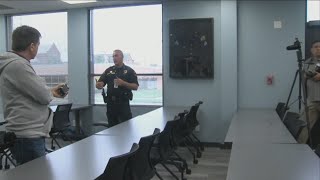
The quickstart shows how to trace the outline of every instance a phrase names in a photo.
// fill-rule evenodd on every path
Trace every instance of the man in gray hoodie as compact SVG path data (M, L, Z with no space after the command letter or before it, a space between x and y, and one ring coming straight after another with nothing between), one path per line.
M59 85L51 89L47 87L45 81L36 74L30 62L37 54L41 36L40 32L34 28L27 26L22 26L14 29L12 36L12 52L6 52L0 55L0 90L3 103L4 119L8 122L5 129L9 132L14 132L18 136L13 148L10 149L18 164L22 164L41 156L45 155L45 139L48 135L52 125L52 120L53 114L48 106L53 97L64 98L59 95L58 90L63 85Z

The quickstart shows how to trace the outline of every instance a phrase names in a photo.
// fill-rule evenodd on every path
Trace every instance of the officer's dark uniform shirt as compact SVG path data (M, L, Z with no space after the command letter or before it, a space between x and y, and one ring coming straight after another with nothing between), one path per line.
M118 86L118 88L114 88L114 81L117 77L129 83L134 83L138 85L140 85L138 83L137 76L134 70L128 66L124 65L121 67L112 66L105 70L105 71L102 75L99 80L100 81L104 82L105 85L107 85L107 95L109 100L112 97L114 97L121 100L127 100L132 99L132 92L131 90L126 88L127 87Z

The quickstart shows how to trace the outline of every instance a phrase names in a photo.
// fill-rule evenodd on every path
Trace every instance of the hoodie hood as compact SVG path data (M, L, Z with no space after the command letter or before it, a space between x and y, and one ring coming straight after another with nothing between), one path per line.
M6 52L1 54L0 55L0 75L1 75L5 67L9 64L14 61L19 60L19 59L15 53L10 52Z

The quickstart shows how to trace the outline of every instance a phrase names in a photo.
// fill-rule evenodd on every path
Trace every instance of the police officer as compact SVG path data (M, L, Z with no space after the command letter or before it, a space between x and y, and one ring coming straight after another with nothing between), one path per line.
M132 115L129 102L133 98L132 90L137 90L139 86L136 73L133 69L125 65L123 61L124 56L122 50L115 50L113 53L114 66L112 66L105 70L105 71L96 83L96 89L102 89L107 84L107 95L106 99L107 107L107 116L109 124L109 128L120 123L128 120L132 118Z
M317 40L312 43L311 47L311 51L312 57L306 60L304 67L306 81L307 95L308 104L309 110L309 115L310 129L312 129L316 122L319 120L320 116L320 75L319 70L317 70L320 65L320 40ZM307 126L303 128L299 136L298 141L300 143L307 143L307 142L309 138Z

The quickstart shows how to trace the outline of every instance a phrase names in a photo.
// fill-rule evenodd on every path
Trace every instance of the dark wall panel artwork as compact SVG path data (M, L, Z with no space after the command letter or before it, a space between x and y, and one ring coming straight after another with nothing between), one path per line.
M214 59L213 30L213 18L202 18L200 19L177 19L169 21L169 34L170 42L169 47L170 59L170 78L213 78L214 73L213 70Z

